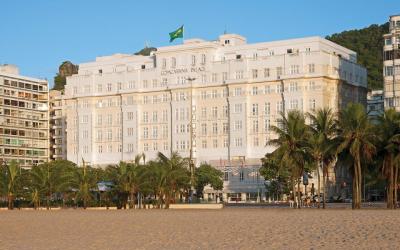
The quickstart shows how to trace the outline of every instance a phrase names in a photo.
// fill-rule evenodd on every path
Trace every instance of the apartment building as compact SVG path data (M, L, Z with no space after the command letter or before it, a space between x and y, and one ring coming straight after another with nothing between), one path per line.
M49 99L50 131L50 160L56 160L67 159L66 123L65 106L65 102L63 99L62 91L56 90L51 90L49 93Z
M80 64L78 74L68 77L65 93L68 135L67 159L79 164L82 158L96 167L134 159L135 155L144 153L147 159L154 159L159 151L167 155L176 150L184 157L189 157L192 148L192 157L197 166L202 162L207 162L224 171L224 199L257 200L265 190L264 181L259 175L260 158L275 149L267 143L276 135L271 133L270 126L276 124L281 112L297 109L306 112L325 106L338 110L349 102L360 102L366 105L367 79L365 69L357 64L356 53L320 37L314 37L248 44L245 37L235 34L224 34L214 41L195 39L185 40L182 44L157 48L149 57L125 54L97 57L96 61ZM335 181L340 181L340 174Z
M17 67L12 65L0 65L0 158L2 162L8 162L11 160L17 160L22 167L29 167L49 160L49 137L48 90L48 81L19 75L19 71Z
M390 16L389 23L389 33L384 35L383 60L384 92L384 104L385 108L394 108L398 111L400 111L400 15L394 15Z

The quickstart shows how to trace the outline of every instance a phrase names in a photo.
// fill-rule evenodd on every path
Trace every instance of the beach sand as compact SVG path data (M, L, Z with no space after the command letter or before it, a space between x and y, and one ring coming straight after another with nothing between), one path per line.
M395 211L376 209L356 211L345 209L332 209L324 210L310 209L294 210L290 209L234 208L227 208L219 210L103 210L98 211L86 210L28 211L0 211L0 249L379 249L400 249L400 211Z

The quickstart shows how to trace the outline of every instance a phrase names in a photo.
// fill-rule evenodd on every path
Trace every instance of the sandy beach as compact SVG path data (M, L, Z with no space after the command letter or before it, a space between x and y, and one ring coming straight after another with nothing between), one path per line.
M303 209L299 211L289 209L233 208L227 208L219 210L168 210L127 210L123 211L109 210L98 211L70 210L44 211L0 211L0 249L379 249L398 249L400 245L400 211L378 210L374 209L368 210L354 211L346 209L329 209L324 211L313 209Z

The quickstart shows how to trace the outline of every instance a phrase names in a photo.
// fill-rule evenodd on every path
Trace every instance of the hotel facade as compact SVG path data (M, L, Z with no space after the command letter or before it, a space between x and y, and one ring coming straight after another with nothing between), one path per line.
M389 23L389 33L384 35L383 60L384 96L384 104L385 108L394 108L398 111L400 111L400 15L394 15L390 16Z
M17 67L12 65L0 65L0 162L8 162L12 160L19 162L20 166L26 168L49 161L49 135L48 84L46 80L37 79L29 77L21 76Z
M267 143L275 136L270 129L270 125L276 125L281 112L296 110L307 112L326 106L336 111L350 102L360 102L366 105L367 81L366 70L357 64L356 53L320 37L315 37L249 44L244 37L234 34L224 34L214 41L195 39L185 40L182 44L158 48L148 56L121 54L99 57L95 61L80 64L78 74L68 77L64 96L67 121L67 159L78 164L84 159L93 166L104 166L134 159L135 155L144 153L147 160L154 159L159 151L169 156L174 150L184 157L192 156L196 167L204 161L224 171L224 198L232 200L257 200L265 191L264 180L259 175L260 160L265 154L275 149ZM339 173L336 182L341 178Z

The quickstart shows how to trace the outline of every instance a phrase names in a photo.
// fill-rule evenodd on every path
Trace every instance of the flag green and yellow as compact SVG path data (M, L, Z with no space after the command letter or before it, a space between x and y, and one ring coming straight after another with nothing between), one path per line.
M174 41L177 38L183 38L184 28L183 24L181 27L174 31L169 33L170 38L170 42Z

